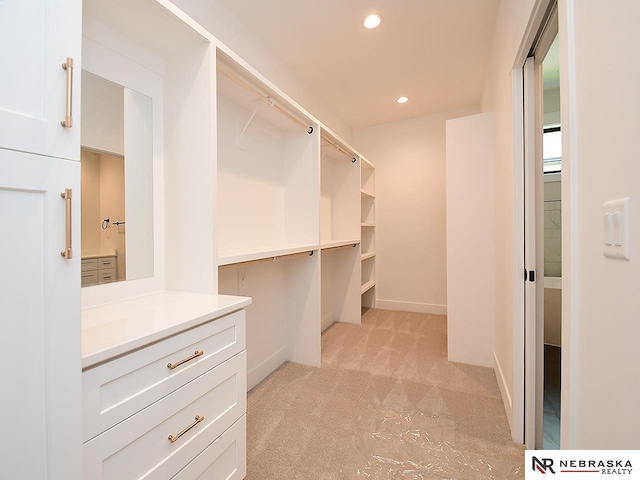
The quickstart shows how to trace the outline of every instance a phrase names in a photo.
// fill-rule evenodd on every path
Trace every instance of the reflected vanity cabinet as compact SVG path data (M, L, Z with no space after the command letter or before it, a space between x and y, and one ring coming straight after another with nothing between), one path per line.
M0 399L0 479L25 479L78 480L82 479L82 446L80 368L80 312L79 201L80 176L78 112L81 39L81 2L77 0L28 1L7 0L0 3L0 79L0 222L6 231L0 238L0 267L5 274L0 277L0 316L2 327L0 350L8 366L0 371L0 382L5 393Z

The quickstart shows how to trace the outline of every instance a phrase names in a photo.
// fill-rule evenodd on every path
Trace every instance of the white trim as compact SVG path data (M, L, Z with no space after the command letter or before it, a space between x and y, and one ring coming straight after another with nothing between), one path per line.
M333 312L331 312L331 313L321 318L321 331L323 332L333 324L336 320L335 321L335 316Z
M258 365L247 372L247 391L249 391L267 377L286 361L286 347L282 347Z
M579 282L580 278L578 228L579 198L578 170L579 168L578 153L576 101L575 34L575 0L559 0L558 10L560 39L559 43L561 95L561 119L563 131L563 154L562 205L563 212L562 219L562 346L561 397L562 408L560 421L561 425L560 448L565 449L578 449L577 445L576 396L577 389L575 380L579 378L577 358L579 346L577 342L579 329Z
M376 299L376 308L380 309L412 312L421 313L427 313L437 315L447 315L447 306L445 305L410 302L392 300Z
M523 121L524 117L523 102L516 99L524 99L522 66L512 71L513 122L514 191L514 241L513 276L514 280L513 303L513 388L511 428L512 439L515 443L524 444L524 399L525 395L524 334L524 248L524 137L524 130Z
M496 376L497 381L501 394L503 402L511 430L513 431L513 419L514 415L513 404L512 398L509 392L508 386L506 381L499 361L497 356L494 351L494 369Z

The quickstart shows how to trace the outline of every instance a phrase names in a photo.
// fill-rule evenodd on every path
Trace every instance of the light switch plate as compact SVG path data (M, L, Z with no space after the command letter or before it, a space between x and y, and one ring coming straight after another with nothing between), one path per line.
M603 253L605 257L624 259L629 259L629 197L625 198L606 202L603 205Z

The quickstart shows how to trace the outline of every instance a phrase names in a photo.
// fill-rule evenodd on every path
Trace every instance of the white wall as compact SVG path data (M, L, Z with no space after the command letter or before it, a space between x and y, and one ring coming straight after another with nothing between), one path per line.
M562 119L564 135L563 160L563 388L562 448L586 449L640 449L640 417L636 414L640 400L640 349L637 344L640 337L638 278L640 274L640 166L637 143L640 126L640 91L636 83L640 75L640 65L637 60L640 49L637 21L640 16L640 3L635 0L619 0L605 3L594 0L560 0ZM623 197L630 197L630 261L608 259L602 256L602 202Z
M174 4L184 11L279 88L346 141L351 142L351 128L340 118L327 108L311 89L292 73L283 61L268 49L260 39L242 23L242 21L225 6L223 0L173 0Z
M445 122L449 119L477 113L477 106L391 123L353 131L353 145L376 166L376 273L377 307L442 314L446 313L447 298L446 287L445 176L446 163L445 150Z
M452 361L489 367L493 366L494 336L494 279L492 273L495 259L493 176L494 139L493 130L493 114L485 113L446 121L446 186L447 312L448 359Z
M501 1L493 42L493 48L481 104L482 110L494 112L495 140L495 157L494 161L495 175L495 222L494 231L496 255L493 273L495 277L495 363L495 367L508 419L514 432L514 402L518 404L518 392L514 387L514 365L523 360L515 357L514 344L518 341L518 329L523 327L514 323L521 317L521 307L518 303L518 295L522 295L522 266L517 260L522 254L522 248L514 249L514 240L518 235L514 222L516 199L514 198L517 172L514 163L514 125L512 95L512 69L534 8L535 0ZM522 428L522 411L516 412L515 420ZM514 441L523 440L515 435Z
M81 135L81 145L102 151L114 153L120 155L124 155L124 129L123 125L124 111L123 87L117 84L82 70L82 90L83 88L81 111L82 124Z

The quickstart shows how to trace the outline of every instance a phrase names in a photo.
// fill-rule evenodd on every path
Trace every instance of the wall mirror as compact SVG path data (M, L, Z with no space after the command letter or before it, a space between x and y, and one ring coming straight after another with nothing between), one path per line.
M86 71L82 71L81 147L81 226L82 287L154 276L153 201L153 166L152 99L137 92Z

